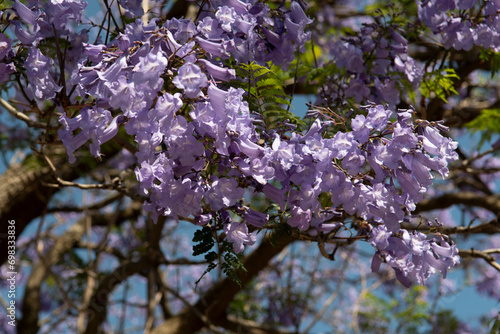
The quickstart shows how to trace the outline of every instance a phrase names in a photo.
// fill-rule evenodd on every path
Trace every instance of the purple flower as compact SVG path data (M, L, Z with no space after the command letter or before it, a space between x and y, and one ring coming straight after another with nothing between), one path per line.
M466 21L461 24L461 29L451 36L453 41L453 47L457 50L463 50L467 51L471 50L474 45L474 37L470 22Z
M226 234L227 240L233 244L233 248L235 253L241 253L244 249L244 245L253 245L256 241L257 237L253 234L248 232L248 228L245 222L240 223L232 222L230 223L225 223L223 229Z
M187 97L194 98L202 96L201 87L206 87L208 83L207 77L201 70L198 66L192 63L186 63L179 68L177 75L172 81L177 88L182 89Z
M385 128L389 119L392 114L392 111L388 109L381 105L378 105L367 108L368 114L366 118L365 125L376 130L380 131Z
M337 132L333 138L331 142L331 148L335 157L339 159L344 159L349 152L354 148L354 136L350 131L349 133Z
M264 148L255 143L245 138L244 137L242 141L241 138L237 143L240 150L242 152L248 156L250 158L251 158L253 163L257 163L256 159L261 159L264 155Z
M206 51L215 57L220 57L223 59L227 59L231 55L230 52L235 50L234 40L230 40L221 42L213 42L205 40L201 38L197 37L196 39L199 45Z
M36 20L39 14L33 11L23 4L18 0L15 0L15 2L13 5L13 7L23 21L32 25L37 25Z
M365 84L363 80L357 79L351 79L349 84L349 88L345 91L346 97L353 97L355 102L359 103L363 100L370 94L370 90Z
M158 121L161 128L165 128L170 126L173 119L175 113L181 108L183 104L180 93L176 93L173 95L169 93L165 93L159 97L157 101L154 109L149 112L149 116L151 120Z
M310 24L314 21L313 20L308 18L301 6L298 2L294 1L293 0L290 6L290 17L293 22L298 23Z
M291 208L291 216L287 221L288 224L293 227L297 227L299 230L304 231L308 228L312 217L310 209L304 210L301 207L295 206Z
M97 71L97 76L98 74L99 79L105 82L113 82L118 80L118 79L128 67L127 63L127 59L125 56L121 56L108 68L103 72L99 71Z
M311 35L311 31L305 32L305 22L296 23L292 21L288 16L285 20L285 25L287 29L287 37L294 41L298 45L301 52L305 51L304 44L310 39Z
M353 130L353 135L355 140L362 144L363 144L367 141L368 141L370 133L371 128L365 125L366 121L366 117L362 114L358 114L355 118L351 120L351 126Z
M379 225L371 230L370 234L369 243L374 247L380 250L384 250L385 249L389 246L389 242L388 240L389 238L392 234L392 232L388 231L385 225Z
M425 234L415 231L411 233L405 230L399 230L397 234L387 236L384 227L380 226L372 230L371 234L370 243L378 250L372 261L372 271L378 271L382 258L395 270L397 279L406 287L409 287L413 280L423 285L428 277L436 271L440 271L445 278L448 270L459 262L458 251L455 245L451 245L439 236L432 239L427 239Z
M234 69L232 69L220 67L204 59L202 59L198 60L204 64L207 71L214 78L218 80L227 81L228 81L232 80L236 78L236 74Z
M198 24L197 29L205 38L210 39L219 39L224 31L219 27L219 21L214 19L210 17L206 17Z
M395 65L395 67L406 75L408 79L413 85L415 87L419 82L423 74L422 69L418 68L415 62L411 57L407 56L405 61L403 61L401 57L399 55L394 59Z
M342 161L342 167L348 170L349 174L351 175L355 175L359 173L361 169L365 164L366 160L364 153L357 147L355 149L350 152L349 153Z
M269 219L269 215L250 209L247 209L247 211L243 216L246 222L258 228L262 228L268 221Z
M200 215L195 217L195 224L201 226L203 226L209 223L212 219L212 214L210 213L206 214L200 214Z
M173 172L171 167L167 163L168 161L166 157L163 153L160 153L156 159L152 164L146 161L141 162L141 167L136 167L135 172L137 179L140 183L143 194L147 195L150 188L152 188L155 180L160 180L165 181L170 180L173 176Z
M120 125L126 122L127 119L128 118L122 115L119 115L112 120L107 127L103 129L99 128L95 130L90 133L90 138L93 140L89 147L91 154L97 158L101 157L100 152L100 145L112 139L118 133L119 125Z
M394 105L398 103L399 101L399 97L400 93L396 86L395 87L396 81L387 79L383 82L379 81L381 80L376 79L375 82L375 86L382 96L383 101L385 101L389 103Z
M64 29L66 24L71 20L78 24L80 23L83 12L87 5L87 1L77 0L48 0L47 3L47 12L51 17L51 23L59 30Z
M130 46L131 42L130 43L130 38L126 35L120 32L116 38L116 42L119 49L123 52L127 52Z
M248 3L243 2L239 0L227 0L228 5L236 11L236 13L240 14L241 15L249 12L250 4Z
M36 45L39 41L41 39L40 32L40 27L37 23L35 26L30 26L26 27L22 25L19 21L13 21L15 27L14 31L16 36L22 44L26 45L27 46L32 45Z
M182 19L172 18L166 22L166 26L168 30L172 32L176 40L182 44L186 43L190 39L196 34L196 27L194 23L186 19Z
M11 41L4 33L0 33L0 60L2 60L8 55L11 50Z
M256 157L251 159L249 163L240 160L238 164L240 169L244 174L248 176L252 176L256 181L263 185L267 184L268 180L271 180L275 175L275 169L269 165L268 158L264 157ZM256 145L257 147L261 146Z
M121 115L111 119L111 113L107 110L98 107L94 109L83 109L80 115L73 119L67 119L64 113L59 118L60 122L64 127L57 132L67 150L70 163L77 162L73 152L85 143L89 139L93 139L89 149L95 157L100 157L100 145L105 142L110 140L117 134L119 125L126 121L126 117ZM78 128L82 130L74 137L71 132Z
M16 72L16 67L15 69L14 63L4 64L6 63L0 63L0 84L8 80L9 79L9 75L15 72Z
M405 193L409 196L410 199L416 203L420 202L423 198L423 193L425 192L425 188L420 186L420 184L413 178L411 174L401 169L397 169L395 172L395 175L399 184L403 189Z
M234 9L227 6L221 6L217 11L215 15L216 17L219 21L223 30L227 32L231 32L232 30L232 24L236 21L237 15L236 11Z
M425 150L429 153L445 159L449 161L453 161L458 159L458 154L454 151L458 147L458 143L448 138L441 135L438 130L433 127L427 126L426 125L423 135L419 136L419 139L422 140Z
M232 178L219 178L214 177L214 179L210 188L205 194L204 198L210 206L212 210L217 211L223 208L227 208L231 206L235 205L238 200L242 199L246 189L238 187L238 184L236 180Z
M119 4L125 9L125 15L130 18L139 17L143 16L144 12L142 6L142 0L119 0Z
M28 93L34 98L41 100L49 100L55 97L56 93L60 91L62 87L57 85L50 73L53 65L53 59L44 56L39 49L32 47L29 51L25 64L25 66L29 80Z
M263 189L263 193L274 202L278 203L280 206L280 210L284 210L285 206L285 202L286 192L282 189L280 189L276 187L271 184L268 183L264 185Z
M120 108L124 111L130 110L135 101L136 95L136 90L135 85L133 81L128 81L126 77L122 74L116 81L110 82L107 85L111 93L109 103L111 107L116 108Z
M477 2L477 0L458 0L457 5L459 9L463 10L467 10L473 7Z
M163 83L163 79L161 77L168 63L167 58L157 49L155 53L154 50L143 57L139 57L139 62L132 71L133 72L132 79L135 83L142 83L146 82L152 89L157 90L160 88Z

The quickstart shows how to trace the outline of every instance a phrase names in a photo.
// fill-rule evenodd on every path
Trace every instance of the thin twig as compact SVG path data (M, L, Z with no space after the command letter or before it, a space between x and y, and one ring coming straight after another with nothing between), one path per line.
M38 128L52 130L56 130L59 128L57 127L50 126L46 123L43 123L32 120L30 117L25 114L20 112L8 102L4 100L4 99L0 97L0 105L6 109L11 115L20 120L24 122L28 125L28 127Z

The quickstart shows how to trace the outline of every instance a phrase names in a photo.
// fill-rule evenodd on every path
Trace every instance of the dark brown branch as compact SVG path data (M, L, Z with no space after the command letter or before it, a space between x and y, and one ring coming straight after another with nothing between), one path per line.
M159 239L166 219L162 216L154 226L151 236L150 250L137 261L133 261L129 259L123 263L111 273L102 279L92 297L87 312L87 325L85 334L91 334L98 333L101 325L106 319L108 302L109 296L118 285L132 276L140 273L149 268L155 268L162 263L165 264L165 260L162 253L159 250Z
M12 165L0 176L0 264L4 263L7 258L7 222L15 219L16 239L32 220L42 215L52 197L59 189L49 187L45 185L56 182L53 173L42 158L34 155L29 155L20 163ZM49 156L61 179L68 180L74 180L95 168L98 164L94 158L81 159L78 163L71 165L67 162L67 154L65 148L61 146L53 146L44 148L44 153ZM116 144L107 143L100 148L104 157L103 163L121 150Z
M266 325L260 324L250 320L243 319L239 319L229 316L222 321L217 323L217 325L234 333L245 334L291 334L297 332L293 332L283 331Z
M430 230L447 235L458 234L500 234L500 223L497 217L491 221L486 223L473 226L457 226L449 227L445 226L435 227L430 227L426 225L422 224L417 226L410 224L402 223L402 227L408 230L430 231Z
M258 248L247 257L243 261L245 268L249 271L245 272L239 271L238 275L241 281L241 287L231 280L227 278L214 285L194 306L197 310L203 314L214 324L223 323L227 323L226 309L233 300L237 293L251 281L262 270L267 267L272 258L281 252L293 239L282 237L275 237L276 241L273 245L269 237L266 236ZM205 324L191 307L187 307L176 316L166 320L164 323L154 329L151 334L187 334L196 332L205 326Z
M88 334L94 334L99 332L100 325L106 320L108 300L109 296L118 285L133 275L140 273L148 268L156 266L160 263L160 259L157 253L153 253L145 255L137 261L126 261L112 272L102 279L91 299L87 313L87 325L85 333Z
M496 215L500 213L500 195L493 195L487 196L472 192L462 192L460 193L446 194L433 198L424 200L418 204L414 213L421 213L421 212L434 210L447 208L453 205L462 204L469 206L481 207L490 211Z
M38 320L40 309L40 292L41 286L52 266L57 263L64 254L82 239L85 232L86 220L86 216L78 221L72 226L61 236L57 238L54 245L33 268L26 284L22 310L23 317L19 320L18 327L19 333L36 333L39 328ZM136 203L129 206L128 208L117 213L92 215L92 223L106 223L115 218L118 223L136 217L140 212L141 204ZM107 200L102 201L107 203Z

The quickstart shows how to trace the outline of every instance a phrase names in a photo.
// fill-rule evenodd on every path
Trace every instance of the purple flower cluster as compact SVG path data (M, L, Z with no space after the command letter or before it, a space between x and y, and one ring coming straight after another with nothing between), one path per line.
M415 89L423 75L423 71L408 54L408 42L398 31L398 25L385 26L376 22L364 23L356 37L342 38L332 44L331 37L318 37L318 43L330 51L326 64L333 63L341 74L331 75L330 79L322 88L318 103L330 105L337 99L351 98L357 103L372 101L378 103L388 103L394 106L400 101L401 80L407 80Z
M377 249L372 261L372 271L378 271L381 263L383 261L390 265L395 271L396 277L404 286L409 287L414 281L423 285L428 277L435 272L441 272L444 278L446 278L447 270L459 263L458 249L455 244L451 244L442 237L435 237L428 239L425 234L418 232L414 232L410 233L406 230L402 229L396 233L388 231L386 226L382 225L373 228L370 234L370 244Z
M71 80L80 96L87 94L95 97L98 107L83 109L80 115L69 120L64 114L59 118L64 127L58 133L67 148L71 163L75 161L73 152L91 138L91 154L99 156L99 146L116 134L118 125L127 121L125 128L128 134L134 137L138 147L137 157L139 166L136 171L142 193L150 195L151 201L144 206L156 215L185 216L194 215L200 217L235 205L243 198L244 188L238 187L237 179L252 176L257 184L266 184L273 176L273 168L263 159L266 150L257 144L259 139L241 89L221 90L209 79L227 81L235 78L235 71L223 67L216 58L232 55L238 61L247 61L240 55L251 54L266 58L255 59L264 62L272 58L258 48L268 36L272 36L276 51L282 52L284 41L302 46L308 36L303 31L306 24L310 22L299 5L293 2L290 9L281 14L283 28L277 33L266 28L273 14L266 5L229 1L230 7L221 3L213 17L206 16L196 25L187 20L171 19L159 28L153 20L146 26L139 20L128 26L111 45L84 45L84 53L93 65L82 59L77 71L73 72ZM189 113L179 111L188 99L196 99ZM172 94L164 91L165 79L181 92ZM216 162L219 166L217 171L206 172L207 166ZM122 114L113 118L109 109L120 109ZM206 54L209 59L199 59L195 54ZM211 210L201 212L202 204ZM242 214L252 210L240 208ZM227 55L220 52L226 46ZM255 220L255 215L245 214ZM256 44L247 43L251 38ZM80 128L78 135L72 133ZM194 38L201 47L195 45ZM214 50L211 43L218 46Z
M77 60L81 58L83 43L88 41L88 35L86 30L77 30L77 25L81 22L83 11L86 7L87 3L81 0L69 0L27 1L26 4L16 0L11 8L17 13L17 17L10 22L13 26L13 32L22 46L29 49L28 56L24 64L28 80L27 84L28 88L26 92L29 98L38 101L51 101L61 89L59 81L73 70ZM6 81L9 75L16 71L13 63L6 63L13 56L10 39L0 32L0 82ZM42 42L54 43L53 47L61 54L64 54L64 64L54 64L54 58L44 54L39 47ZM64 69L64 73L60 73L60 69ZM45 44L45 51L49 44Z
M12 41L5 34L0 32L0 84L8 80L10 74L14 73L16 69L14 63L10 60L13 55L12 47ZM1 10L0 13L1 16Z
M266 3L255 1L244 2L239 0L220 1L209 2L216 8L206 8L197 27L198 34L196 40L202 47L214 57L226 59L232 56L238 62L250 62L254 61L262 65L270 61L285 68L294 58L294 54L296 50L304 51L305 42L310 39L311 32L304 31L306 26L312 22L306 15L301 5L293 0L288 10L281 6L276 10L271 10Z
M229 86L229 81L236 78L236 72L224 66L227 59L264 64L269 61L286 66L291 60L296 49L301 50L310 35L304 29L311 21L297 2L292 2L289 9L272 10L262 2L212 1L197 23L181 19L168 20L162 27L154 19L145 25L140 19L129 25L109 44L87 45L84 32L74 33L68 22L79 21L84 5L79 1L59 1L15 3L14 8L22 20L14 22L18 39L31 46L25 66L29 74L28 94L36 100L53 99L62 88L57 66L36 47L43 38L54 37L47 27L48 22L68 38L79 36L74 46L84 56L74 56L76 66L68 68L68 82L74 86L76 94L92 102L72 118L65 109L58 118L62 126L58 134L66 148L71 162L76 162L74 152L91 139L90 153L99 158L101 145L115 136L121 125L136 143L137 166L135 170L139 191L148 198L143 207L155 217L166 216L174 218L193 216L199 225L218 222L237 253L257 240L247 224L258 229L269 223L269 212L258 212L245 205L245 193L262 193L270 199L290 225L305 233L332 232L341 227L341 223L329 223L344 212L364 220L373 227L372 231L384 231L384 236L375 236L377 252L401 275L421 283L436 269L444 274L454 264L453 247L435 238L427 241L420 235L409 235L399 225L421 199L432 182L432 171L447 175L447 164L457 158L456 143L440 134L444 128L439 123L413 122L411 111L392 112L389 107L373 104L363 107L363 111L352 119L349 129L331 134L327 129L333 124L316 119L306 133L296 132L291 128L281 132L257 126L258 121L244 100L245 90ZM344 67L351 77L346 95L360 101L373 94L366 82L373 80L381 100L397 101L394 82L387 76L389 71L396 70L404 74L410 82L417 82L419 74L407 52L407 41L394 29L388 34L375 33L377 26L365 26L361 39L336 43L334 54L338 66ZM374 77L366 77L364 53L373 53L377 58L369 64ZM10 41L0 35L0 61L10 50ZM414 253L405 266L399 264L404 244ZM136 1L121 1L122 5L132 14L139 12ZM424 252L412 247L416 239L426 247Z
M487 49L491 49L496 52L500 52L500 4L498 1L466 0L428 0L424 1L418 1L418 10L419 18L430 28L433 33L441 36L445 48L469 51L475 46L479 46ZM469 16L473 9L477 14L473 17Z
M60 91L62 87L57 85L53 77L50 72L51 72L54 63L52 59L43 55L37 47L31 47L25 65L27 70L27 74L30 78L27 91L29 99L46 100L53 99L56 95L56 93Z

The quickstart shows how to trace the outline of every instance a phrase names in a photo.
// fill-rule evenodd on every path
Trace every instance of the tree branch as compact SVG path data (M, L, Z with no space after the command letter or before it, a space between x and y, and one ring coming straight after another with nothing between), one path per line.
M405 223L401 224L402 228L409 230L430 231L430 230L444 234L448 235L457 234L495 234L500 233L500 223L498 217L489 222L473 226L459 226L447 227L449 226L432 227L422 224L417 226L410 224Z
M159 251L157 245L155 248L156 241L163 227L166 219L165 217L161 217L155 225L155 231L157 233L153 236L152 249L145 254L137 261L128 260L126 261L101 280L91 299L87 315L87 325L85 334L93 334L98 333L101 324L106 320L108 300L109 296L118 285L130 277L152 267L155 267L164 262L163 254Z
M39 328L38 320L40 309L40 292L41 286L50 268L60 260L61 256L65 253L81 240L85 232L86 220L86 216L78 221L72 226L61 236L56 239L55 243L47 253L33 268L26 284L23 302L22 311L23 317L19 320L18 327L19 333L36 333ZM117 221L122 221L130 219L137 216L140 211L141 204L137 203L118 213L113 213L104 215L98 214L93 216L100 220L108 222L118 214ZM95 223L94 218L91 222Z
M421 212L447 208L453 205L462 204L469 206L474 206L483 208L488 210L495 214L495 215L500 213L500 195L493 195L487 196L471 192L459 192L461 193L446 194L433 198L424 200L418 204L414 213L419 213Z
M276 241L273 245L270 238L266 236L258 248L243 260L244 267L249 271L246 272L238 271L238 276L241 281L241 287L231 280L227 278L217 283L203 296L199 300L194 307L208 318L213 324L227 323L226 309L240 290L244 287L266 267L273 257L280 253L286 246L292 242L292 238L275 236ZM191 306L181 311L178 315L167 320L151 332L153 334L186 334L193 333L204 327L204 323Z
M473 249L467 250L463 249L459 249L459 256L464 257L482 258L483 259L490 265L498 271L500 272L500 265L496 260L494 256L490 255L490 253Z

